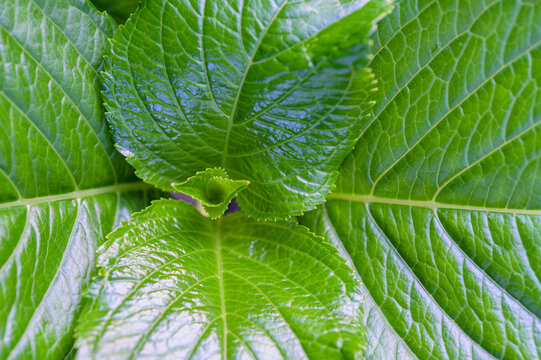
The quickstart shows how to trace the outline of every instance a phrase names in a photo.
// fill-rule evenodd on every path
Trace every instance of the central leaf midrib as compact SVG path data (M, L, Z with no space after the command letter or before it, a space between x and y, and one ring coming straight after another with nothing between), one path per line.
M225 168L228 155L229 147L229 140L233 125L234 121L238 108L238 104L244 85L247 76L252 66L255 57L263 40L267 34L269 30L276 20L286 5L288 4L289 0L284 0L282 4L278 8L274 16L270 20L268 25L264 29L257 41L245 67L234 102L232 108L231 113L227 120L228 122L225 136L224 141L224 147L222 152L222 156L221 167Z
M147 184L143 182L139 181L138 182L122 183L102 187L76 191L52 195L30 198L25 198L10 202L0 203L0 210L3 209L18 206L36 205L42 203L59 201L64 200L70 200L79 198L90 197L110 193L151 189L152 185Z
M225 296L223 276L224 271L223 266L222 254L221 233L221 218L215 222L215 236L216 240L215 245L216 256L217 266L217 275L219 283L220 297L220 307L222 315L223 328L222 351L223 359L227 359L227 338L228 332L226 315Z
M438 209L459 210L468 211L491 212L508 214L521 215L541 216L541 209L521 209L499 208L454 204L442 203L434 201L413 200L383 197L377 196L335 192L337 193L330 194L327 200L339 200L363 203L377 203L401 206L421 207L431 209Z

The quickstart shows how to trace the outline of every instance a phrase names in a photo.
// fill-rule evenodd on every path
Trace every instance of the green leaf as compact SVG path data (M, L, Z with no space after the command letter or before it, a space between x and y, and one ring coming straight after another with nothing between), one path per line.
M94 4L99 10L106 11L119 23L122 24L128 19L130 15L134 13L137 8L139 4L140 0L91 0Z
M249 181L241 180L231 180L224 169L219 168L215 168L199 172L194 176L182 183L172 185L174 190L191 196L200 202L210 217L214 219L219 217L224 213L232 199L241 191L248 186Z
M541 29L541 1L424 1L402 0L389 18L378 24L377 48L371 64L381 87L372 119L366 126L353 154L344 161L336 191L325 206L302 221L337 245L359 274L367 300L368 358L466 359L477 358L537 359L541 356Z
M128 165L115 150L107 129L100 97L99 71L107 38L113 35L115 24L111 19L97 12L90 4L75 0L0 0L0 189L0 331L0 359L61 359L71 350L74 319L79 309L79 303L93 267L95 250L105 237L120 221L128 219L130 213L146 205L149 186L135 180Z
M99 275L89 289L89 301L80 318L77 328L78 357L86 359L171 358L181 359L198 358L318 359L359 358L364 347L364 331L361 325L360 297L356 290L358 285L351 271L337 254L336 249L293 222L258 222L239 212L214 220L202 216L189 204L172 200L160 200L109 235L98 257Z
M182 182L206 168L224 168L234 180L249 180L251 185L238 196L239 205L255 218L284 218L301 213L323 202L332 189L342 160L350 152L362 126L366 121L374 84L370 72L366 70L368 41L373 25L389 8L389 0L315 0L264 2L252 0L242 1L202 0L191 2L184 0L158 0L143 2L131 20L115 34L103 78L108 119L119 147L143 179L167 191L173 190L171 184Z

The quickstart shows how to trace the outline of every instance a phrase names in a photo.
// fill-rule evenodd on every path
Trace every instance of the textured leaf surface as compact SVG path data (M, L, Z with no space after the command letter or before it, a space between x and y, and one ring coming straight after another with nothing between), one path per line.
M223 167L234 180L250 180L250 186L237 196L240 206L251 215L260 218L284 218L315 207L329 194L336 179L338 168L358 137L361 125L366 122L366 114L374 85L370 73L364 69L367 62L367 38L375 21L389 9L388 0L278 1L159 0L145 1L129 22L116 33L103 79L110 122L119 147L144 180L168 191L173 190L170 184L181 182L207 168Z
M89 289L89 296L95 299L86 306L77 328L79 357L101 359L166 359L214 358L301 359L305 358L318 359L351 358L360 354L365 346L361 324L360 299L352 272L337 254L336 249L293 222L258 222L241 213L230 214L218 220L203 217L189 204L172 200L161 200L139 214L109 236L98 257L99 274Z
M465 359L478 358L538 359L541 349L541 1L424 1L402 0L391 16L378 25L376 57L370 62L381 87L372 119L366 127L354 152L344 163L336 191L322 209L302 220L342 249L362 279L364 292L369 301L365 319L368 329L368 355L373 358Z
M183 193L191 196L200 202L203 206L205 210L211 218L217 218L223 214L227 209L230 202L238 193L248 186L249 182L245 180L231 180L225 171L220 168L213 168L198 173L194 176L190 178L185 182L177 184L173 184L173 187L176 192Z
M94 253L97 246L111 229L132 212L144 206L147 186L135 181L120 153L116 154L113 144L108 134L99 92L100 85L98 75L107 37L114 35L114 23L83 1L69 0L0 0L0 189L0 324L0 359L48 359L63 358L71 348L73 323L83 288L87 284L94 261Z

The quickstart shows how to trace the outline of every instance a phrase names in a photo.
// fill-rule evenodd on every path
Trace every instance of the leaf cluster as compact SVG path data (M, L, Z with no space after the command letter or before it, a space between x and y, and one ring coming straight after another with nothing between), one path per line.
M281 1L185 0L0 0L0 188L0 359L131 359L142 358L305 359L539 359L541 355L541 4L538 0L442 1L399 0L319 0ZM167 197L172 192L190 195L198 207ZM232 214L225 212L234 199L242 210Z

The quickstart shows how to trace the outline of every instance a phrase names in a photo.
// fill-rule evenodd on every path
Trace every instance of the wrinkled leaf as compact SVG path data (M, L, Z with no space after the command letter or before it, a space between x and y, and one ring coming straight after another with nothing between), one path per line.
M359 322L361 318L360 299L352 272L337 254L336 249L293 222L258 222L241 213L230 214L218 220L212 220L201 215L189 204L172 200L162 200L157 202L110 235L98 256L99 275L89 289L89 302L81 316L77 329L78 356L82 359L129 359L138 358L161 359L165 358L182 359L198 358L317 359L352 358L361 355L364 346L364 331Z
M217 1L156 0L143 2L134 16L116 34L110 50L103 79L108 117L119 148L144 180L170 192L173 184L181 182L208 168L223 167L234 180L248 180L251 184L238 195L239 204L249 215L259 218L285 218L315 207L329 194L338 175L337 170L343 159L351 150L366 116L374 87L372 76L366 69L368 41L374 22L389 10L388 0L278 1Z
M217 218L223 214L227 209L230 202L238 193L248 186L249 182L244 180L231 180L223 169L218 168L208 169L203 172L199 172L194 176L190 178L185 182L177 184L173 184L174 191L183 193L191 196L200 202L203 206L205 210L211 218Z
M541 97L541 1L424 1L402 0L391 16L378 25L376 56L371 63L381 88L372 119L366 127L354 152L344 163L336 191L323 207L303 221L340 248L359 274L367 300L368 354L370 358L468 359L477 358L536 359L541 355Z
M103 239L119 222L128 218L130 213L145 206L148 186L136 181L121 155L117 154L108 133L100 97L99 71L107 37L113 35L115 25L109 18L96 12L91 5L75 0L0 0L0 189L0 324L0 359L62 359L71 350L73 325L83 290L88 282L94 262L94 251Z

